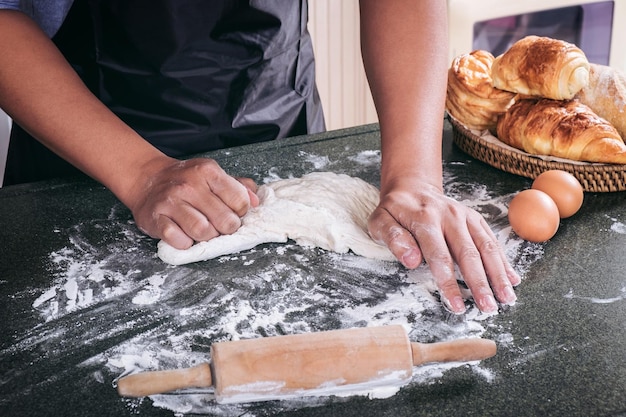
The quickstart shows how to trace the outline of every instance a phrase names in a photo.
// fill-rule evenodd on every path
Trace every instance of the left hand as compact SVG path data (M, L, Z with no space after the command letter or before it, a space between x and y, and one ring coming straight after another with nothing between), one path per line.
M384 243L405 267L414 269L424 261L429 265L444 304L454 313L464 313L465 306L455 274L455 262L459 267L460 271L479 309L487 314L498 310L496 299L503 304L512 304L517 300L513 287L520 283L520 278L510 265L494 234L482 216L474 210L444 195L442 190L428 183L416 184L407 178L381 192L381 202L369 218L369 232L376 241Z

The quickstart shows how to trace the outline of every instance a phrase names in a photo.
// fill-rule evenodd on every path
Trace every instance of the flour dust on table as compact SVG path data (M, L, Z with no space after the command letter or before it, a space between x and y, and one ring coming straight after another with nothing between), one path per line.
M68 236L68 244L49 254L49 262L54 281L49 287L32 289L18 297L29 298L38 322L15 338L15 343L1 351L3 357L16 354L38 356L43 352L63 366L64 372L86 372L85 378L113 392L112 382L118 377L140 371L189 367L210 360L210 345L214 342L366 326L403 325L412 341L427 343L488 334L498 341L500 349L517 350L506 326L494 323L494 317L483 315L473 305L469 291L465 291L469 311L463 315L451 315L441 304L429 270L425 265L410 271L395 262L297 245L294 241L262 244L230 255L221 255L211 260L178 266L167 265L156 256L153 241L137 231L129 213L117 204L108 218L85 221L68 230L56 231ZM130 415L141 415L143 410L157 407L169 410L176 416L190 414L263 416L296 409L350 400L333 396L236 405L216 405L208 388L152 396L148 399L122 399ZM543 245L522 242L510 230L506 221L506 204L510 197L493 198L484 186L460 180L463 164L449 164L444 167L447 194L482 212L521 276L543 253ZM499 377L483 363L430 364L415 368L411 382L404 389L437 383L442 377L464 368L481 381L491 381ZM26 401L34 383L42 376L26 361L17 365L5 379L15 385L16 395ZM361 155L364 164L372 164L373 152ZM387 397L392 392L369 392L370 397ZM266 175L276 181L279 171L273 170ZM302 223L311 223L311 218L301 218ZM287 173L282 173L284 178L294 178Z

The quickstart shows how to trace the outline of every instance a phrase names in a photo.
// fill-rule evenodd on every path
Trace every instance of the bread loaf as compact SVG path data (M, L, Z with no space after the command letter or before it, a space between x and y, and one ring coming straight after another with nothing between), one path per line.
M513 44L508 50L494 60L492 67L492 75L494 87L520 94L560 100L573 98L589 81L589 63L583 51L572 44L559 40L546 37L528 36Z
M497 136L502 142L531 154L540 155L549 155L579 161L605 163L626 164L626 146L613 126L605 120L596 115L590 108L576 100L561 101L546 99L524 99L516 101L507 112L500 117L497 126Z
M611 67L595 64L590 64L590 76L588 85L581 90L575 97L583 103L590 107L595 113L609 122L617 129L623 140L626 140L626 75L624 72Z
M514 93L496 89L492 86L491 71L491 66L495 57L490 53L482 50L477 50L470 53L461 55L454 59L448 73L448 81L446 103L446 109L450 115L470 129L495 131L498 116L504 112L513 103Z

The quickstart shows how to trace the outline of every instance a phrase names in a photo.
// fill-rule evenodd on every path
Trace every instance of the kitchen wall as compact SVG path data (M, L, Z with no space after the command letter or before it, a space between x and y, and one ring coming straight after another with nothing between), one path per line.
M317 84L325 112L327 129L331 130L363 124L377 122L377 117L363 68L360 51L359 20L358 0L309 0L309 28L313 41L316 57Z

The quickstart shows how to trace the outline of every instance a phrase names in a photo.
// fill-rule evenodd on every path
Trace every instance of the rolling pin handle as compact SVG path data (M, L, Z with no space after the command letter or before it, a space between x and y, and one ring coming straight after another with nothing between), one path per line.
M127 397L141 397L173 391L180 389L191 388L204 388L211 387L213 383L211 368L208 363L203 363L194 367L184 369L157 371L152 371L129 375L120 379L117 383L117 389L120 396Z
M465 362L485 359L495 355L497 348L494 341L480 338L470 338L436 343L422 343L412 342L411 346L413 365L416 366L428 363L443 362Z

